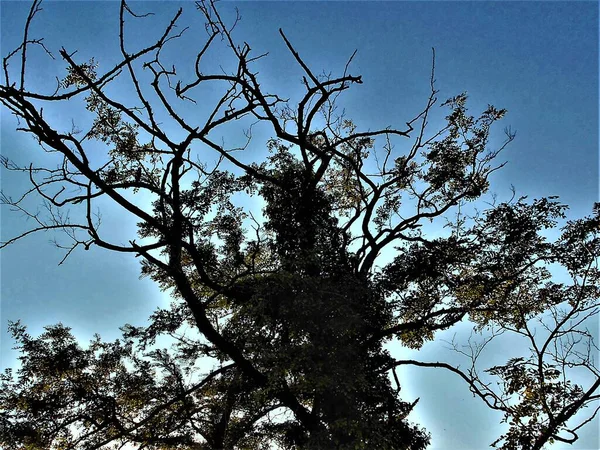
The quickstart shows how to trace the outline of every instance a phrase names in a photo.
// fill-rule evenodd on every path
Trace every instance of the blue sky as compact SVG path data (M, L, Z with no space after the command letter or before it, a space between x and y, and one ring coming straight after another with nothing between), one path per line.
M508 109L508 115L496 130L500 140L503 126L512 126L518 137L500 157L510 163L493 177L492 189L503 200L509 196L511 183L522 196L558 195L571 206L570 217L587 215L598 195L598 2L267 2L251 1L236 3L243 17L233 36L249 42L257 54L270 51L259 67L263 87L284 97L299 95L301 73L278 35L280 26L314 72L341 73L348 57L358 48L350 73L363 75L363 83L340 97L348 115L363 129L402 125L421 111L428 97L432 46L436 49L436 78L441 100L467 90L473 115L483 110L488 103ZM48 240L56 236L40 233L1 251L1 367L12 366L16 355L5 332L7 320L21 319L37 334L42 326L60 321L72 327L79 338L88 340L95 331L108 339L118 337L118 327L125 323L142 324L155 307L169 302L148 279L138 280L140 266L135 258L94 249L74 253L60 268L57 264L63 256ZM472 397L461 381L429 369L407 370L404 395L422 397L414 416L433 433L433 449L478 449L486 447L500 434L499 418ZM56 54L61 45L78 52L81 61L93 56L107 69L117 56L118 2L63 2L47 2L32 29ZM2 110L1 153L19 163L51 161L27 135L14 133L15 121ZM136 11L153 10L157 15L128 35L133 48L155 40L160 28L179 6L176 2L131 3ZM2 55L17 45L30 2L0 2ZM50 86L65 67L32 50L30 54L31 86ZM103 209L103 227L123 242L135 237L135 225L109 206ZM27 226L21 216L2 209L2 240L7 239ZM2 172L2 189L15 195L28 187L28 180ZM597 419L573 448L598 449ZM194 50L198 35L190 34L177 45L172 56L177 59ZM196 26L200 36L205 36L192 2L185 3L183 23ZM426 361L447 357L439 343L426 347L419 357ZM256 156L267 137L258 133L253 144ZM232 16L232 2L222 2L221 9L226 18ZM54 117L58 124L69 124L68 105L64 115Z

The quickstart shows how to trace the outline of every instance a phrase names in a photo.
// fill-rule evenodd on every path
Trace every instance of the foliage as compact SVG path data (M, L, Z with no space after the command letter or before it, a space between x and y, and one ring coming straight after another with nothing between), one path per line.
M174 296L170 308L155 310L147 327L122 326L123 338L109 344L97 337L84 348L62 324L47 327L42 336L32 337L18 321L10 326L21 354L21 368L3 374L0 396L1 445L13 449L69 449L118 448L125 443L148 449L263 449L275 447L305 449L424 449L430 436L407 418L417 402L401 401L396 366L413 365L453 371L491 408L502 411L509 431L493 444L507 449L539 449L552 441L575 442L577 430L596 414L572 424L582 409L599 398L600 374L591 356L596 344L586 325L598 312L600 221L598 205L591 217L566 223L554 242L544 237L565 218L565 207L554 198L510 200L469 215L461 211L489 191L489 176L504 164L495 162L499 153L515 136L509 129L500 148L490 149L490 132L507 111L490 106L477 117L469 115L465 93L443 102L445 125L434 133L426 126L437 102L433 70L427 106L402 129L390 128L363 132L335 108L340 93L363 80L346 72L339 77L315 76L281 30L281 36L303 73L304 96L296 103L264 92L254 71L250 45L237 45L213 2L195 4L206 22L207 41L192 61L193 79L182 79L161 53L183 35L173 33L182 13L179 9L157 42L132 54L126 50L123 30L128 20L145 20L121 1L119 41L123 59L107 72L100 72L100 61L75 62L75 53L59 50L68 70L52 95L26 89L26 49L43 41L29 38L32 19L42 10L35 0L28 18L23 44L4 59L4 82L0 87L0 101L45 148L63 157L59 168L21 167L4 159L6 169L28 171L34 188L15 201L3 193L2 201L32 218L39 226L1 244L6 246L35 231L62 229L72 241L66 253L93 246L140 256L142 273ZM465 371L445 363L394 359L383 346L392 339L413 350L466 319L487 338L470 356L473 368ZM257 123L268 127L273 136L266 144L270 157L250 164L239 156L248 145L228 149L218 132L236 120L249 131ZM529 340L531 355L513 358L484 372L499 379L496 389L475 366L483 347L506 331ZM138 222L138 240L117 244L103 238L93 212L97 200L107 198ZM59 130L43 113L43 106L78 98L90 120L85 133ZM232 52L236 66L211 75L200 69L210 47ZM48 219L26 209L23 200L37 194L48 205ZM111 82L127 79L132 91L118 100L109 95ZM573 382L567 373L574 368L586 370L594 378L587 388ZM210 110L199 89L209 84L223 95ZM553 282L550 267L562 265L573 279L571 284ZM375 265L382 250L394 247L394 259L381 267ZM427 229L445 222L445 236L429 239ZM22 56L16 83L8 63L15 55ZM69 207L80 208L81 222L62 212ZM393 143L403 139L412 142L403 153ZM152 199L143 205L133 194L141 191ZM214 166L203 155L210 150L218 156ZM149 85L142 84L141 68L151 74ZM175 342L169 349L160 347L166 335ZM247 206L260 198L262 212ZM186 117L190 104L201 113ZM90 154L91 146L105 150Z

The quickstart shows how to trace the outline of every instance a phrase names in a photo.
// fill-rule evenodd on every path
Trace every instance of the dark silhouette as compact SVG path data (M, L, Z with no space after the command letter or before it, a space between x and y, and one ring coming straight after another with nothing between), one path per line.
M190 79L181 79L160 51L175 44L185 30L175 27L183 11L177 11L156 43L130 54L123 36L127 20L145 20L121 1L120 30L121 62L103 72L96 61L81 62L71 48L58 51L68 70L53 93L31 92L27 85L27 49L44 41L32 37L32 23L41 3L35 0L27 20L22 45L5 57L0 101L43 146L63 158L57 168L23 167L3 159L6 169L28 172L34 188L16 201L3 194L2 201L34 219L35 230L63 229L71 241L64 258L79 247L95 246L140 257L143 273L174 294L171 308L156 310L148 327L123 326L123 338L116 342L93 341L83 348L63 325L49 326L41 337L30 336L19 322L10 326L22 353L22 369L4 374L0 394L0 446L9 449L92 449L125 442L149 449L255 449L272 447L306 449L423 449L430 436L407 419L417 401L401 401L397 366L411 365L452 371L491 408L504 412L510 430L495 443L505 449L540 449L550 441L575 442L579 426L592 418L577 413L599 397L600 373L591 356L595 344L585 325L598 311L598 257L600 250L598 208L593 216L568 223L553 243L542 235L564 217L564 207L553 198L531 201L511 199L470 215L460 208L489 192L488 176L503 165L495 157L516 136L509 129L501 148L489 148L490 129L506 112L490 105L478 118L468 114L464 93L441 103L448 110L444 128L431 132L426 123L437 100L432 69L431 92L424 109L402 127L362 131L335 108L339 95L362 79L348 72L353 54L340 76L315 76L281 29L281 36L303 74L304 95L297 105L263 90L252 65L265 55L253 55L249 43L238 44L213 3L195 4L206 21L207 39L189 61L194 69ZM446 363L394 359L382 346L391 339L414 349L466 318L484 335L468 355L473 364L464 369ZM97 228L94 204L104 196L139 223L138 238L126 244L106 241ZM505 332L523 336L532 352L486 371L500 383L487 382L476 362L482 348ZM41 109L80 97L94 123L85 131L56 129ZM256 123L271 129L268 159L250 163L244 152ZM208 48L232 52L236 65L213 74L203 71ZM218 132L237 120L248 141L237 148L226 147ZM553 283L546 266L562 264L573 278L572 284ZM132 96L113 99L107 87L116 79L128 79ZM49 217L25 209L23 199L36 194L49 206ZM260 197L264 203L262 213L234 204L233 196ZM594 378L585 388L569 380L571 367L587 370ZM211 110L199 94L199 85L223 90ZM431 222L447 224L445 237L430 238L425 230ZM106 144L103 159L88 157L88 141ZM127 191L143 191L153 198L148 206L132 202ZM397 248L393 261L378 268L375 264L385 248ZM174 336L177 345L168 350L154 348L157 337ZM80 207L87 219L74 223L63 210ZM193 116L181 105L203 104ZM190 324L197 333L180 334ZM2 243L9 245L30 232Z

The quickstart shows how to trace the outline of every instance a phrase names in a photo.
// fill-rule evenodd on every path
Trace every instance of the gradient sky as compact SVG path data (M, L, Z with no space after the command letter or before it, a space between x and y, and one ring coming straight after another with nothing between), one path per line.
M341 73L348 56L359 49L349 73L363 76L364 85L353 87L342 99L347 113L362 129L395 126L400 128L423 108L428 96L432 46L436 49L436 78L441 100L467 90L473 115L483 110L488 103L508 109L508 115L496 130L500 140L503 127L510 125L518 137L500 157L510 163L492 178L492 189L505 201L513 184L518 194L535 198L556 194L571 207L570 217L587 216L598 197L598 2L268 2L250 1L236 4L243 18L233 34L241 42L248 41L257 53L270 52L259 68L263 87L284 97L301 92L301 73L278 35L280 26L314 72ZM1 251L1 367L13 366L16 356L6 332L7 320L22 319L34 335L45 325L62 321L84 342L98 331L106 340L119 337L118 327L127 322L140 326L156 306L168 304L169 299L148 279L139 280L139 263L134 257L96 249L76 252L59 268L62 253L48 241L59 236L50 233L34 235ZM432 449L484 449L501 434L500 416L487 410L454 375L428 369L404 370L403 395L408 399L421 398L413 417L433 434ZM56 52L62 45L69 51L79 50L80 62L94 56L105 69L117 58L118 1L80 2L48 2L32 27L34 37L44 36L47 47ZM1 153L20 164L51 161L28 135L14 133L16 121L2 109ZM153 10L157 15L128 34L132 48L154 41L179 4L164 2L131 3L136 11ZM2 57L18 44L30 2L0 2ZM44 86L65 68L65 63L53 62L38 51L30 51L30 86ZM111 207L103 208L103 228L122 241L135 238L135 224ZM196 24L197 32L177 44L176 59L193 51L204 32L192 2L185 3L183 24ZM28 227L21 216L2 208L2 241ZM28 179L2 171L2 190L15 196L28 187ZM588 426L572 449L598 449L598 420ZM428 345L416 357L427 362L451 358L438 341ZM232 17L232 2L220 3L225 18ZM53 118L61 125L71 124L68 114ZM259 147L265 142L259 134L252 145Z

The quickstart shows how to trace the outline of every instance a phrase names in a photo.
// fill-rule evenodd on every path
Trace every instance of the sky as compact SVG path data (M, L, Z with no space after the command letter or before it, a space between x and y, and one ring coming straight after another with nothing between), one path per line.
M569 217L589 215L593 202L598 201L598 2L429 2L286 2L221 2L223 17L232 18L234 4L243 16L233 35L241 42L246 40L257 53L270 52L259 64L262 86L284 97L301 93L301 73L278 34L281 27L314 72L341 73L349 56L358 49L349 73L362 76L364 84L354 87L341 97L347 114L363 130L394 126L400 127L423 109L428 96L432 46L436 52L436 84L440 100L467 91L472 114L483 111L488 103L509 110L496 132L500 140L505 125L517 131L517 138L500 157L509 163L492 177L492 189L503 200L509 199L511 184L518 194L536 198L554 194L571 207ZM75 335L85 343L96 331L108 340L119 337L118 327L128 322L140 326L157 306L165 306L169 300L149 279L139 279L139 261L133 257L92 248L89 252L77 251L58 267L63 255L49 240L62 237L48 233L29 237L1 251L0 366L13 366L17 355L5 330L8 320L21 319L35 335L46 325L61 322L73 328ZM403 393L407 399L421 398L412 418L431 431L433 449L485 449L502 431L500 416L487 410L454 375L428 369L405 370ZM56 53L61 46L78 53L81 62L92 56L105 68L117 57L118 1L62 2L46 2L31 31ZM21 164L52 162L52 155L44 154L29 136L15 132L16 120L1 110L1 154ZM160 28L177 9L179 2L131 2L136 11L152 10L157 14L142 26L133 27L128 35L132 48L156 41ZM0 3L2 56L18 45L30 3L4 1ZM29 87L49 88L66 64L50 60L40 52L31 50ZM109 205L103 205L103 229L122 242L135 238L135 224ZM192 1L184 5L183 23L197 26L198 34L187 33L171 54L176 60L198 48L198 37L205 35ZM1 239L6 240L29 226L20 214L1 208ZM588 426L572 449L598 449L598 419ZM28 179L2 171L2 191L15 195L28 188ZM418 357L422 360L434 361L452 358L438 341L425 347ZM257 134L248 158L259 158L267 135ZM52 119L65 127L70 123L69 104Z

